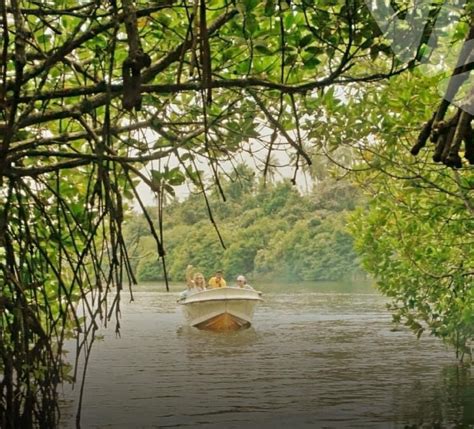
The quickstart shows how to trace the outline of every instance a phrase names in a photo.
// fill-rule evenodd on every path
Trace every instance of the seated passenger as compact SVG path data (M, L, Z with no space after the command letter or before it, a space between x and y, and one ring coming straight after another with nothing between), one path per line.
M225 287L227 286L226 282L223 277L223 272L219 270L217 271L216 271L214 276L210 279L208 284L210 289L211 288L218 288Z
M194 274L192 282L192 287L198 291L202 291L206 289L206 284L205 279L202 273L198 272Z
M254 290L253 287L248 284L247 283L245 276L241 275L240 274L237 278L237 287L238 287L246 289Z
M194 268L192 265L188 265L186 272L186 281L187 289L180 294L180 299L184 299L189 295L206 289L205 284L206 284L205 279L202 273L197 272L192 275Z

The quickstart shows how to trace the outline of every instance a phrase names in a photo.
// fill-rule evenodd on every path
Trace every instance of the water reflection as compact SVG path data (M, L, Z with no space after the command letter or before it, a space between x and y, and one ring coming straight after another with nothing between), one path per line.
M435 339L428 337L417 340L405 328L392 333L389 314L385 312L385 299L366 286L356 294L340 285L293 285L291 291L263 284L265 302L257 309L253 328L224 334L187 328L175 302L179 289L174 287L172 293L165 293L149 285L137 291L135 304L124 305L122 338L117 340L112 331L104 331L104 340L96 345L89 368L83 418L84 428L173 427L181 426L218 428L247 427L320 427L335 428L474 427L474 385L470 368L456 365L454 354ZM71 420L65 417L64 427L73 427Z
M225 333L209 331L203 331L187 326L180 326L177 330L177 337L183 341L189 359L201 358L205 359L211 356L236 356L245 355L249 353L251 347L255 346L259 341L259 335L253 326L247 329Z

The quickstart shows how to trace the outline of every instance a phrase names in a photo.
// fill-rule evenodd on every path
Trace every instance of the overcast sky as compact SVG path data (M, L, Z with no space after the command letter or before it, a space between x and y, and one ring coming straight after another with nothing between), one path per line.
M256 171L257 175L261 175L268 152L261 142L252 138L246 146L246 150L234 155L232 161L219 161L219 173L225 172L229 173L233 171L234 166L240 163L244 163ZM276 171L275 180L281 180L284 178L293 178L295 169L289 165L290 157L287 151L290 147L287 143L279 141L275 143L272 153L272 160L279 165ZM162 170L166 164L171 168L178 166L179 163L174 154L168 158L150 162L146 169L141 171L150 178L152 169ZM143 201L146 206L152 206L156 204L154 194L145 183L141 183L137 189ZM311 181L309 177L306 178L300 167L296 176L297 185L300 190L305 190ZM188 183L181 186L175 187L176 195L178 199L183 200L189 195L191 185ZM212 176L212 172L206 160L196 160L199 170L204 171L205 179L209 180ZM150 148L158 136L151 130L146 135ZM139 203L135 203L135 209L140 210L138 204ZM271 134L267 131L267 137ZM260 134L264 135L263 130Z

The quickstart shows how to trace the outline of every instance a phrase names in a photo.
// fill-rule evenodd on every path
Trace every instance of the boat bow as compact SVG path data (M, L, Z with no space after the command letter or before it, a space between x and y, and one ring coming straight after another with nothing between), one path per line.
M248 289L231 287L211 289L192 294L178 301L183 307L183 311L187 320L190 325L201 329L218 330L234 330L244 328L250 326L256 305L262 301L261 293L252 289Z

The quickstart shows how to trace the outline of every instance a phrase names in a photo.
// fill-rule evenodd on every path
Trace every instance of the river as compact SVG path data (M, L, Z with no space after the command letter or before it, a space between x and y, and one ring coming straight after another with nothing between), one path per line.
M112 326L102 331L103 339L95 343L88 367L82 413L82 428L153 428L182 427L229 428L474 428L474 381L470 367L457 364L453 350L446 347L437 339L424 335L419 340L404 327L395 328L385 307L386 299L369 286L332 283L314 283L294 285L259 285L265 300L256 311L253 326L247 330L229 333L214 333L187 327L176 303L179 288L175 286L168 294L160 284L147 284L135 288L135 301L129 304L125 293L122 306L121 337L117 339ZM63 387L62 428L74 428L73 412L77 401L67 385Z

